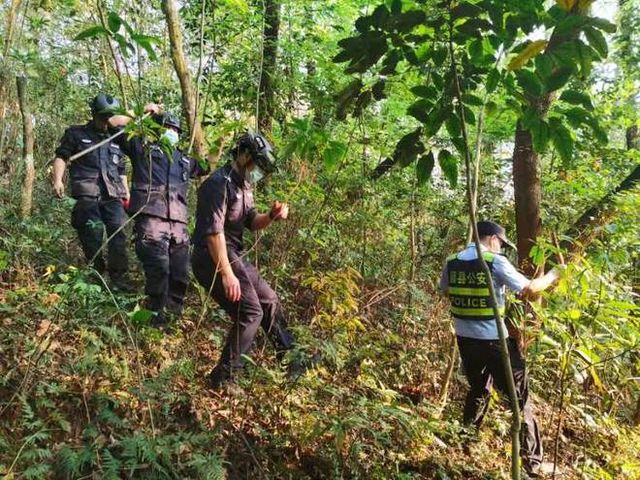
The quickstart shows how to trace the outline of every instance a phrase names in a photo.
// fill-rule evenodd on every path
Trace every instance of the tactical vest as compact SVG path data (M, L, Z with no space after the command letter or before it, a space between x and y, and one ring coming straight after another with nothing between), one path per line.
M462 260L455 254L447 258L448 288L448 294L451 304L450 310L453 316L458 319L482 321L495 319L492 299L489 288L489 278L483 270L481 263L478 259ZM496 255L490 252L483 252L482 256L489 266L490 271L493 271L493 261ZM499 306L499 312L504 313L504 306Z
M69 171L71 196L75 198L83 197L120 198L124 198L126 193L124 185L120 177L119 169L124 161L123 154L118 144L109 142L104 145L78 158L70 164ZM73 132L77 143L77 153L97 143L102 140L101 135L89 125L74 128Z
M187 201L188 188L192 167L191 160L178 149L174 149L172 161L169 160L163 150L158 145L151 145L149 154L142 157L133 159L133 171L130 209L132 214L141 211L146 214L169 220L186 223L188 214ZM151 165L149 165L149 155L151 159Z

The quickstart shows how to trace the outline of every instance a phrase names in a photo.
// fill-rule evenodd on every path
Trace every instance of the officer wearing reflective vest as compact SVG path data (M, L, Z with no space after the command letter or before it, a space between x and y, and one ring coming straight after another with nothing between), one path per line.
M464 423L480 428L488 408L492 385L505 395L508 395L505 375L501 357L498 332L492 301L488 286L489 279L482 269L474 243L470 243L465 249L447 259L441 274L440 289L449 297L456 335L465 375L470 385L464 408ZM477 224L482 255L489 267L496 293L499 311L504 312L506 288L525 297L545 290L557 280L558 272L554 269L543 277L530 280L520 273L515 268L501 253L503 247L516 248L508 241L503 227L491 221L482 221ZM532 475L536 475L542 464L543 451L538 424L533 415L524 358L519 349L515 338L508 338L508 346L519 403L523 416L521 454L525 470ZM507 338L509 334L504 325L500 325Z
M189 264L189 237L187 228L188 216L187 198L190 179L207 173L197 161L186 156L177 146L182 131L177 116L167 112L161 113L160 105L150 104L145 107L145 111L153 114L153 119L161 128L160 142L150 143L140 137L127 138L123 134L117 140L122 149L131 158L133 170L132 174L131 197L128 212L135 220L136 253L142 264L145 275L146 308L155 312L151 325L164 329L181 315L188 282ZM119 116L111 122L116 126L124 126L131 117ZM166 149L172 152L168 155Z
M128 268L125 233L122 228L126 220L126 215L123 204L129 198L123 153L117 142L111 141L71 161L69 167L69 179L71 195L76 200L71 217L71 224L76 229L85 257L100 274L108 270L113 288L126 291L130 289L126 276ZM63 181L64 173L70 158L74 155L84 151L109 137L108 120L119 106L118 100L108 95L99 94L89 103L93 119L84 125L71 126L65 132L55 153L56 157L53 163L52 182L54 194L60 198L64 196L65 188ZM107 261L106 266L102 253L105 234L109 240L107 248Z
M248 259L243 243L243 229L262 230L275 221L285 220L289 214L287 203L274 202L268 213L258 213L255 207L253 193L254 185L264 177L276 171L274 151L268 141L258 133L248 132L240 137L231 151L229 162L214 172L199 188L193 242L192 266L195 277L232 319L233 323L217 366L209 374L208 385L216 390L232 378L232 373L241 369L244 363L243 356L249 353L259 328L263 329L276 348L279 359L294 346L294 339L287 326L279 298ZM298 377L310 364L299 359L290 362L289 373L291 377Z

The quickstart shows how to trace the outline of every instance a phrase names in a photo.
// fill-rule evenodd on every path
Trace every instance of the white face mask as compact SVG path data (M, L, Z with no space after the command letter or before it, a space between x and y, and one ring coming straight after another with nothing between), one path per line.
M265 175L264 174L260 168L256 166L253 169L249 171L250 170L245 171L245 179L250 183L255 185L256 184L261 180L263 179Z
M179 139L179 137L178 133L174 130L170 129L166 129L163 134L162 133L161 139L165 139L165 140L170 146L174 146L178 143Z

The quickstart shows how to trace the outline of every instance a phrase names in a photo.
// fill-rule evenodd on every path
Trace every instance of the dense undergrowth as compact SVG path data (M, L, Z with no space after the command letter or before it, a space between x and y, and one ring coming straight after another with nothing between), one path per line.
M286 274L268 273L285 299L302 349L322 352L323 363L296 382L288 381L266 342L261 338L246 373L227 391L215 394L205 389L203 378L216 361L229 321L193 284L188 295L188 307L176 333L164 336L147 326L148 318L137 306L138 295L116 295L77 262L81 255L66 220L69 203L41 201L33 218L20 223L11 208L15 188L5 187L2 194L0 253L0 474L9 479L78 478L174 478L178 479L255 478L411 478L472 479L507 478L509 414L496 402L478 441L469 444L459 422L465 387L462 373L456 366L448 393L442 390L451 353L451 333L446 304L432 289L433 278L402 289L366 278L349 267L310 269L304 259L289 262ZM570 268L557 293L546 298L538 323L528 328L528 354L536 412L541 421L548 461L556 457L563 478L640 478L639 431L631 425L638 394L638 314L630 287L619 281L636 259L620 257L638 240L612 222L607 243ZM621 214L638 217L637 194L620 201Z

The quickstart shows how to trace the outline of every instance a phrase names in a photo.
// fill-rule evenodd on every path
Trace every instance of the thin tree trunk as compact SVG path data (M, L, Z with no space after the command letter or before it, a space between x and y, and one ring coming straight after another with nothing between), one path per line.
M258 102L259 108L257 121L259 127L262 132L271 132L274 114L275 114L275 81L277 65L278 42L280 23L280 11L281 5L280 0L264 0L264 20L263 41L262 66L260 79L259 98Z
M4 36L4 42L2 46L2 61L0 64L0 158L3 158L4 140L4 133L6 130L6 122L8 98L9 94L8 89L9 82L12 77L10 71L10 67L8 59L8 54L11 48L19 10L23 0L11 0L5 23Z
M499 340L501 357L512 414L511 423L511 480L517 480L521 479L520 464L520 444L521 414L506 337L503 328L504 323L502 315L498 307L497 297L490 269L482 255L477 224L476 206L473 200L473 189L471 176L472 168L472 160L469 148L469 142L462 99L463 93L460 84L452 37L453 26L450 19L449 30L448 47L454 81L455 95L458 102L458 114L460 119L464 149L464 161L466 172L466 194L470 220L473 230L473 236L476 246L477 258L486 277L493 308ZM450 0L449 9L453 7Z
M109 37L106 37L105 40L108 46L113 61L114 69L122 98L123 104L125 109L129 109L128 101L120 67L116 53L114 48ZM107 28L106 22L101 4L101 0L97 0L97 8L99 16L100 21L103 28Z
M13 39L13 34L15 29L15 25L18 11L22 3L22 0L12 0L6 20L5 27L4 39L3 52L3 57L6 58L10 49Z
M180 19L175 0L162 0L161 6L165 17L169 33L170 49L173 64L181 86L183 112L188 124L189 134L193 136L194 140L194 147L196 154L199 158L204 158L207 152L206 143L203 133L197 110L195 94L183 47L183 38L180 23Z
M28 105L26 97L26 77L22 76L18 76L16 80L17 84L18 97L23 126L23 160L25 168L24 178L22 187L21 206L21 216L23 219L29 217L32 209L33 187L35 175L34 159L33 155L34 147L34 141L32 117Z

